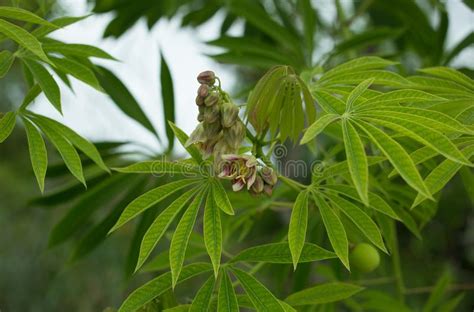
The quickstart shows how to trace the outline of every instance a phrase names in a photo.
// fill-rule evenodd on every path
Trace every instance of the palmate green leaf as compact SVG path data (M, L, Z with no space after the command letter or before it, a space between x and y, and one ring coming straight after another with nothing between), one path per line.
M44 133L55 147L63 159L66 165L69 170L81 183L86 184L84 177L82 165L81 160L76 150L73 146L62 134L57 132L55 129L48 124L44 123L38 123L38 125L43 133Z
M146 173L154 175L161 175L169 173L183 175L187 177L193 176L198 178L199 172L199 167L193 164L182 162L174 162L168 161L155 160L151 161L146 161L133 164L126 167L120 168L114 168L114 171L125 173Z
M215 179L214 178L211 182L212 191L214 198L215 204L225 213L229 215L234 215L235 213L234 211L231 203L224 188L219 180Z
M92 160L103 170L107 172L111 172L105 164L99 152L95 146L87 140L78 134L68 127L60 123L55 120L42 116L28 112L28 116L30 116L42 127L44 126L49 127L62 135L71 143L78 149L84 153L88 157Z
M374 56L368 56L366 57L361 57L347 62L337 66L328 71L322 76L320 80L324 81L334 77L343 76L348 73L374 69L385 68L398 63L390 61Z
M38 183L40 189L43 194L44 190L44 184L47 168L48 160L46 148L44 141L41 134L34 124L32 124L27 118L22 118L24 123L28 142L30 157L34 173Z
M470 78L462 73L451 68L445 67L432 67L430 68L419 69L418 71L427 74L437 77L454 81L455 82L474 91L474 81Z
M423 144L432 148L447 158L462 164L470 165L470 163L459 150L453 142L440 132L417 122L412 121L409 119L403 119L380 114L370 114L371 118L365 117L363 119L394 130L413 139L418 141Z
M468 134L473 134L473 130L468 128L457 120L441 112L433 110L409 107L381 107L364 112L366 114L372 114L386 115L399 118L412 120L424 125L429 126L441 131L451 131Z
M174 145L174 132L170 125L169 121L171 122L175 122L175 109L174 92L173 81L169 67L162 53L160 55L160 65L161 63L160 72L161 92L163 104L164 116L164 120L166 129L166 133L168 141L168 150L171 151Z
M218 305L217 312L239 312L239 306L235 292L230 278L226 270L224 269L220 272L222 272L220 285L218 295Z
M44 25L42 25L32 31L32 35L39 39L44 37L48 34L54 31L72 24L82 20L92 15L92 14L83 16L75 17L70 17L68 16L60 17L51 21L51 24L55 25L54 26Z
M410 157L403 147L389 136L379 129L368 123L361 121L356 123L368 136L374 143L384 154L405 181L413 188L431 199L432 197Z
M353 72L355 73L350 72L340 76L332 77L326 80L320 80L319 84L322 86L325 86L337 84L358 84L368 79L374 79L373 84L376 85L388 86L399 87L406 87L411 85L410 81L396 73L388 71L378 70L365 70L367 71Z
M168 123L173 131L176 137L181 144L188 152L195 161L200 165L203 161L202 156L200 152L196 146L192 145L186 146L186 142L188 141L189 136L172 122L170 120Z
M330 199L330 200L338 210L345 214L370 241L380 249L386 253L388 253L385 247L382 237L381 233L376 224L364 211L349 201L335 195L326 193L325 196Z
M344 143L347 161L352 180L363 203L367 206L369 205L368 186L369 183L368 178L368 164L364 146L360 137L352 123L347 119L343 119L342 126Z
M153 272L167 270L169 269L169 250L166 250L156 255L153 259L152 259L145 264L140 271L143 273ZM188 261L192 261L197 258L203 258L201 257L207 254L204 246L195 246L194 244L190 243L186 252L186 258Z
M36 62L28 60L23 60L27 67L30 71L37 82L41 89L45 94L48 99L59 112L62 113L61 102L60 90L58 85L50 73L40 64Z
M195 297L189 310L191 312L207 312L211 303L212 294L215 286L215 280L212 276L207 279L207 280L202 286L197 293Z
M352 90L347 99L346 106L346 112L349 112L353 110L354 103L358 100L358 99L370 86L374 81L373 77L368 79L363 81Z
M221 260L222 246L222 229L220 211L215 202L212 187L208 193L204 213L203 229L205 246L214 268L214 274L216 278L218 274Z
M10 51L6 50L5 50L0 52L0 78L2 78L7 74L10 69L12 64L13 64L15 58L13 54Z
M47 21L33 13L29 11L16 7L0 6L0 17L6 18L13 19L26 22L49 26L49 27L60 28L55 25Z
M448 159L447 159L442 162L435 168L431 171L425 179L425 183L430 192L434 194L440 191L454 176L462 167L463 165ZM470 145L462 150L462 152L469 160L474 154L474 145ZM419 193L413 202L412 209L418 205L427 198Z
M337 114L328 113L330 114L323 115L318 118L305 132L302 139L301 138L300 144L305 144L311 141L312 140L322 132L328 125L337 120L341 118L341 116Z
M103 90L96 76L92 70L86 66L74 60L67 58L59 58L49 56L54 65L61 71L66 74L72 75L72 76L94 88L102 93Z
M451 96L459 96L471 98L473 97L473 92L468 88L455 82L448 80L434 77L422 76L415 75L407 78L411 83L410 88L414 89L418 89L431 92L435 94L442 94L443 97L447 95Z
M195 187L179 197L172 203L162 212L159 215L153 222L146 232L141 243L139 254L135 271L136 271L142 266L149 256L159 241L163 236L173 221L179 213L182 210L192 197L192 196L196 194L199 189Z
M413 89L403 89L399 90L396 90L384 93L366 100L366 101L355 104L355 110L359 111L364 110L369 110L378 109L382 107L384 110L386 106L395 106L394 109L398 108L400 107L396 107L401 103L417 103L436 102L440 102L446 100L446 99L436 95L422 91Z
M340 115L344 113L346 108L345 104L342 100L328 92L323 89L315 89L317 90L312 90L312 94L318 103L325 112L329 114L335 114Z
M266 244L248 248L242 251L231 260L231 262L259 262L283 264L289 264L294 262L290 251L289 244L285 242L286 243L276 243ZM299 263L311 262L335 258L336 254L311 243L304 243L304 245L299 258Z
M323 304L332 302L336 302L342 300L347 299L358 293L364 289L364 287L352 284L335 282L334 283L330 283L318 285L292 294L284 300L285 302L293 306L310 305Z
M77 203L72 206L64 217L56 224L51 232L49 239L49 247L52 247L64 242L74 234L90 217L94 212L110 202L110 199L114 197L117 192L119 192L131 182L126 175L116 175L103 181L99 184L85 193Z
M65 56L70 56L83 57L87 58L92 57L100 58L110 60L117 60L112 56L108 53L97 47L85 44L78 44L66 43L58 41L54 41L50 42L46 42L42 44L43 50L47 52L52 52L59 53Z
M100 83L101 88L108 94L120 110L121 110L129 117L133 119L156 136L158 139L158 132L157 132L137 101L127 88L117 76L109 70L101 66L96 66L96 77Z
M178 191L186 187L194 184L199 182L201 180L195 179L182 179L160 186L149 191L137 198L133 201L127 206L117 222L114 226L109 233L114 231L135 217L142 212L148 209Z
M170 264L172 279L172 284L174 289L181 272L185 258L186 251L191 233L193 229L200 207L205 198L205 194L208 189L203 187L193 200L183 215L177 226L172 238L170 246Z
M50 62L48 58L44 52L39 41L32 35L28 32L22 28L4 20L0 19L0 33L2 33L6 36L14 41L24 48L30 51L37 56L42 60L49 63Z
M285 311L279 301L267 288L251 275L241 270L236 268L231 268L232 272L237 278L257 311L279 312L283 312Z
M42 92L41 88L38 84L34 84L28 91L24 98L19 110L21 111L26 109L27 106L35 100L38 95Z
M375 193L370 192L368 193L369 201L369 205L368 207L378 211L396 220L400 220L399 216L397 215L387 202ZM338 184L325 184L319 187L321 188L319 189L332 191L341 194L357 201L361 202L360 196L355 188L348 185Z
M166 291L172 288L171 272L167 272L150 281L132 292L122 304L118 311L119 312L133 312L152 300L164 293ZM180 283L195 276L212 271L212 266L207 263L194 263L183 267L177 283Z
M288 236L288 242L293 262L295 271L304 246L308 221L308 191L301 191L298 195L293 206L289 225Z
M338 216L327 203L324 199L313 193L313 198L317 207L318 207L325 227L331 244L336 254L346 268L350 270L348 255L349 246L346 233L343 225L341 221Z
M0 143L2 143L9 137L13 130L15 126L16 122L16 112L7 112L4 116L0 115L1 119L0 120Z
M349 173L348 165L347 161L341 161L325 168L322 173L318 172L313 176L314 181L312 182L317 184L321 181L326 180L332 177ZM368 167L379 164L387 159L382 156L367 156Z

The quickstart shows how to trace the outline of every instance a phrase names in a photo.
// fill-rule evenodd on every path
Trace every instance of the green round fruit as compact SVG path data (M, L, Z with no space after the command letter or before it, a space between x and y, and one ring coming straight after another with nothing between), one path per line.
M380 257L378 251L374 247L366 243L362 243L355 246L351 251L349 257L351 267L361 272L366 273L370 272L374 270L379 266L380 262Z

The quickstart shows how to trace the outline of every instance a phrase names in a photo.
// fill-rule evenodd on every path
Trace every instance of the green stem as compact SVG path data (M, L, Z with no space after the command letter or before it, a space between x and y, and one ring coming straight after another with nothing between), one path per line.
M308 186L302 184L292 179L286 177L282 175L278 175L279 180L296 190L299 191L300 191L307 188Z
M391 230L393 234L393 239L392 262L395 278L397 294L399 298L400 302L404 303L404 298L405 288L402 271L401 266L398 241L397 231L395 222L391 222Z

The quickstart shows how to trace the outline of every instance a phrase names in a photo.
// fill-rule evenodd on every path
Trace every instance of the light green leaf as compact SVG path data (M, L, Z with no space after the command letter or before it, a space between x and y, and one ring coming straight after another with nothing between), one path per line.
M182 210L192 197L193 195L197 193L198 189L194 188L188 191L179 197L164 210L158 216L150 226L145 234L141 243L139 254L135 271L137 271L143 264L149 256L159 241L165 233L170 225L179 213Z
M175 181L151 190L137 198L133 201L127 206L117 222L114 226L109 233L114 231L135 217L142 212L146 210L181 189L196 183L201 180L191 179L183 179L181 180Z
M205 191L203 188L196 196L183 215L172 237L170 248L170 264L172 279L172 284L174 289L180 275L184 261L188 242L196 220L199 209L205 197Z
M342 126L344 143L347 161L352 180L363 203L367 206L369 205L368 188L369 181L368 180L369 173L368 168L368 164L364 146L361 139L353 125L347 119L343 119Z
M44 52L39 41L32 35L22 28L4 20L0 19L0 32L17 43L21 46L29 50L41 59L46 62L50 62L48 58Z
M74 176L82 183L86 185L85 179L84 178L81 160L76 150L73 146L63 135L59 133L52 127L49 124L43 123L37 125L39 125L42 131L48 138L58 151L65 163L67 167Z
M349 173L348 165L347 161L342 161L325 168L324 169L322 173L318 172L312 177L316 178L316 181L323 180L325 180L332 177ZM368 164L369 167L380 163L386 160L386 158L382 156L367 156L367 160Z
M211 184L215 202L217 206L218 207L225 213L229 215L233 215L235 214L231 203L224 188L219 180L212 180Z
M349 246L345 230L343 225L341 221L337 215L327 203L324 199L314 194L313 198L317 207L318 207L331 244L336 254L341 261L348 270L350 270L348 255L348 250Z
M119 312L134 312L144 305L162 294L166 291L172 288L172 282L171 273L167 272L150 281L132 292L122 304L118 311ZM177 283L180 283L193 277L210 271L212 270L212 265L205 263L194 263L183 267Z
M7 112L3 117L0 115L1 119L0 120L0 143L2 143L9 137L13 130L15 126L16 122L16 113L14 112Z
M338 66L330 70L323 75L320 80L323 81L339 76L343 76L348 73L360 71L365 70L376 69L388 67L388 66L398 64L395 62L389 61L378 57L372 56L368 56L366 57L362 57L349 61Z
M279 301L267 288L251 275L243 271L236 268L232 268L232 271L239 281L257 311L279 312L283 312L285 311L279 302Z
M189 312L208 312L209 307L211 302L212 295L215 285L215 280L212 276L207 279L207 280L202 286L197 293L195 297L189 310Z
M24 60L24 62L33 75L38 84L41 88L45 94L48 99L59 112L62 113L61 102L60 91L59 87L56 82L52 76L43 66L38 63L34 62L35 61Z
M337 84L358 84L365 80L370 78L374 79L373 84L376 85L388 86L399 87L406 87L411 85L410 81L396 73L388 71L378 70L369 70L352 73L348 73L340 76L334 77L324 81L320 80L320 84L324 86L332 85Z
M432 199L432 197L410 157L403 147L389 136L379 129L366 122L357 122L357 125L362 129L384 154L387 157L394 167L400 174L403 179L412 187L419 192Z
M293 260L289 246L286 242L284 243L274 243L261 245L249 248L242 251L230 261L232 262L262 262L271 263L288 264L293 263ZM299 258L299 263L312 262L336 258L335 254L314 244L309 243L305 243Z
M221 260L222 244L222 229L220 213L220 209L216 205L212 189L210 189L207 198L204 213L203 229L205 246L214 268L214 272L216 279L218 273Z
M32 31L32 35L33 35L37 38L41 38L54 31L58 29L58 28L62 28L82 20L92 15L93 14L88 15L76 17L70 17L66 16L64 17L60 17L51 21L51 22L54 26L45 25L41 25L41 26Z
M360 286L352 284L335 282L333 283L328 283L305 289L301 291L292 294L284 300L285 302L293 306L310 305L323 304L333 302L335 302L349 298L363 290L365 288Z
M28 141L30 157L33 169L39 186L42 193L44 192L44 182L46 174L48 161L46 147L43 139L41 134L37 128L27 118L22 118L24 123Z
M446 67L433 67L429 68L419 69L420 72L434 76L454 81L455 82L474 91L474 81L470 78L462 73L454 69Z
M89 57L93 57L111 60L117 60L112 56L106 52L101 49L94 46L83 44L73 44L56 41L52 41L54 42L49 42L43 43L43 50L47 52L54 52L59 53L66 56L73 56L89 58Z
M50 27L58 28L57 26L43 19L35 14L23 9L16 7L0 6L0 17L6 18L13 19L26 22L49 26Z
M2 78L7 74L10 69L12 64L13 64L15 58L11 52L7 50L5 50L0 52L0 78Z
M37 123L41 125L46 125L50 127L62 135L71 143L86 155L98 165L102 169L107 172L111 172L105 164L99 152L95 146L87 140L78 134L68 127L60 123L55 120L42 116L35 114L28 113L28 116L32 116Z
M225 269L223 269L222 274L220 286L218 296L218 307L217 312L239 312L239 307L237 299L231 280Z
M349 201L338 196L331 194L325 194L326 197L329 198L332 203L351 220L364 235L375 245L380 249L386 253L388 253L386 249L379 229L374 221L361 209Z
M341 115L345 112L346 106L344 102L339 98L328 92L323 89L315 89L317 90L312 90L312 94L317 102L326 113L331 114Z
M288 237L288 241L291 254L293 260L293 264L295 271L305 243L306 232L308 221L308 194L305 190L299 193L293 206L289 226Z
M440 132L432 128L411 120L408 118L403 119L390 116L383 114L371 114L369 118L364 116L364 120L370 121L392 129L415 140L416 140L425 145L430 147L447 158L465 165L470 165L470 163L451 140Z
M322 132L328 125L337 120L342 116L339 115L330 113L330 114L323 115L318 118L305 132L302 139L301 138L300 144L305 144L309 142Z
M446 99L436 95L422 91L413 89L402 89L400 90L396 90L384 93L366 100L366 101L355 104L355 110L357 111L378 109L383 107L384 110L389 105L391 110L391 108L397 109L400 103L415 103L438 102L445 101Z
M201 164L203 160L200 152L195 145L186 146L186 142L187 142L189 137L186 134L186 133L176 126L173 122L170 121L168 122L172 129L175 135L178 139L181 144L198 164Z
M358 99L370 86L374 81L374 78L370 78L368 79L363 81L355 88L352 91L349 95L347 99L346 106L346 112L348 112L352 111L354 104Z
M163 104L164 116L164 120L166 129L166 133L168 141L168 150L172 151L174 144L174 132L169 122L175 122L175 109L174 90L173 81L169 67L162 53L160 55L160 65L161 63L160 72L161 92Z
M81 81L89 85L102 93L103 90L97 78L92 70L86 66L78 62L68 58L62 58L50 57L51 60L58 69L63 72L71 75Z
M399 216L396 214L387 202L375 193L370 192L368 193L369 199L369 207L390 217L396 220L400 220ZM322 188L320 189L333 191L358 201L361 202L361 200L356 189L348 185L338 184L325 184L319 187Z
M193 176L197 177L199 173L199 168L193 164L184 162L175 162L155 160L153 161L146 161L133 164L126 167L120 168L114 168L114 170L119 172L126 173L148 173L154 175L162 175L168 173L179 174L188 177L192 174Z

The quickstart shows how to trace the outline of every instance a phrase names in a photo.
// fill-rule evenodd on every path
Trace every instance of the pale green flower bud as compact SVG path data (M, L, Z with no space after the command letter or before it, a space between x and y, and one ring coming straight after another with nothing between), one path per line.
M191 134L188 139L185 145L185 147L187 147L193 144L205 142L207 138L206 137L203 125L203 123L200 123Z
M259 175L257 175L254 183L252 184L251 191L257 194L261 193L264 189L264 182L261 176Z
M207 70L209 71L204 71L199 74L197 78L198 82L202 84L213 85L215 82L215 73L212 71Z
M196 105L200 106L204 105L204 98L199 96L200 95L198 95L195 100Z
M235 122L233 126L229 128L224 128L224 139L226 140L227 144L231 146L235 149L239 148L245 136L245 127L243 123L239 120L240 121Z
M222 129L222 127L219 122L207 123L208 122L204 123L203 122L204 134L207 138L214 138L218 135L219 135Z
M260 172L262 177L266 184L268 184L272 186L276 184L278 179L276 172L271 168L267 167L263 167Z
M219 103L220 98L217 92L213 92L206 97L204 101L204 104L209 107L210 106L214 106Z
M220 116L220 110L218 105L214 105L214 106L205 107L203 113L204 122L209 123L213 123L219 120Z
M221 109L221 123L224 128L228 128L234 125L234 124L238 118L238 116L239 110L237 106L229 102L226 102L222 104Z

